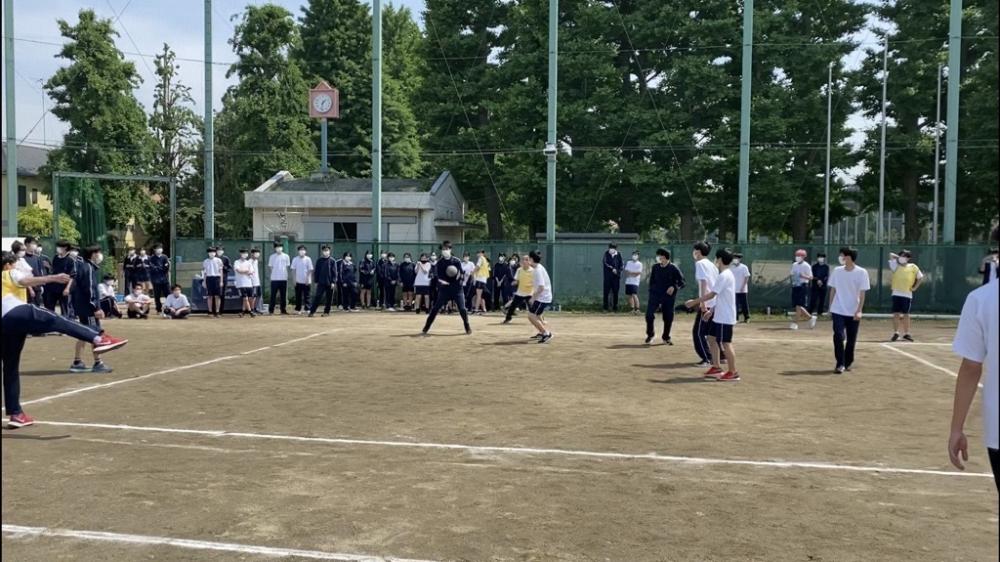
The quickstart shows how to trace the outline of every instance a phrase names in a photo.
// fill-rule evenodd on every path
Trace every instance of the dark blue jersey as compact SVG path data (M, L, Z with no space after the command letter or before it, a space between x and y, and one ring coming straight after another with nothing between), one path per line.
M150 281L155 284L165 284L169 282L169 277L170 261L168 257L162 254L158 255L155 254L148 258L148 268Z
M605 278L620 278L623 266L623 260L621 254L617 253L612 256L610 252L605 252L603 259L603 272Z
M675 287L675 294L686 285L683 274L675 264L671 263L664 265L657 263L651 267L649 279L648 281L650 294L665 294L669 288Z
M412 262L404 262L399 267L399 276L401 284L408 286L412 286L415 284L416 274L416 265Z
M314 280L317 285L331 285L337 283L338 276L337 269L337 262L331 257L319 257L316 262L314 268Z
M350 263L342 260L340 267L340 273L339 282L343 285L356 285L358 281L357 272L358 274L358 266L352 262Z

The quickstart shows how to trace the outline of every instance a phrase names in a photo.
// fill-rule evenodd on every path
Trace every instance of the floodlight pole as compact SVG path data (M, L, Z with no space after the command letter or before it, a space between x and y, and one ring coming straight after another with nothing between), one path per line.
M59 225L60 209L60 196L59 192L60 182L60 172L56 172L52 174L52 189L53 197L52 201L53 205L53 239L57 241L60 239ZM82 239L80 242L83 243Z
M748 243L749 160L750 156L750 127L753 35L753 17L754 5L753 0L744 0L742 55L742 66L740 116L740 141L738 195L738 242L743 243Z
M885 243L884 210L885 191L886 145L887 111L888 49L888 36L885 41L883 55L882 97L881 100L881 125L879 183L878 214L876 240L879 245Z
M373 0L372 29L373 33L372 40L373 77L372 88L372 158L371 162L372 184L371 190L372 220L372 241L376 250L381 242L382 218L381 200L382 128L382 0Z
M959 107L961 64L962 0L951 0L948 57L947 108L947 129L945 163L944 212L943 223L943 242L952 245L955 241L958 152L959 118Z
M207 240L215 240L214 183L214 130L213 99L212 24L212 0L204 0L204 71L205 93L204 138L203 136L204 152L204 237Z
M943 65L939 65L937 75L936 109L935 134L934 169L933 192L932 243L937 244L939 240L938 235L939 218L940 212L939 206L940 160L941 120L941 92L943 69Z
M832 74L834 63L830 62L828 68L827 107L827 125L826 148L825 192L824 221L824 234L823 241L825 245L829 243L830 194L831 178L831 152L832 130Z
M549 0L548 45L548 97L547 120L547 139L544 151L546 158L546 243L551 244L555 243L556 233L556 194L557 132L557 82L558 60L558 18L559 4L558 0Z
M168 258L169 262L170 281L172 286L176 281L176 254L177 226L176 222L177 218L176 212L177 208L176 199L176 180L171 177L169 181L170 215L170 254Z
M6 225L2 232L4 236L17 236L18 232L17 220L18 200L17 165L17 136L15 118L15 80L13 5L13 0L4 0L4 21L3 25L4 41L4 51L6 110L7 168L7 200L3 202L5 213Z

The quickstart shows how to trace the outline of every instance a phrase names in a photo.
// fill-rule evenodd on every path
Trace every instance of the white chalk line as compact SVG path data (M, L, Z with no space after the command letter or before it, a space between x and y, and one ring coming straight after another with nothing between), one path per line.
M227 355L196 363L175 367L138 376L84 387L33 400L22 402L22 405L38 404L90 391L116 386L121 384L133 382L149 378L201 367L233 359L243 355L254 353L281 346L306 340L330 333L337 330L328 330L280 343L262 347L235 355Z
M895 352L917 361L922 364L949 375L954 378L958 377L957 373L933 363L918 356L902 350L894 346L887 344L882 344L882 346ZM983 385L981 382L978 387L983 389Z
M2 532L14 539L39 537L72 539L143 546L166 546L185 549L229 552L277 557L291 557L348 562L432 562L410 559L309 550L261 546L233 543L185 539L158 536L40 527L33 527L8 524L2 524Z
M219 438L258 439L318 444L450 450L478 453L493 453L539 455L626 460L643 460L703 465L728 465L779 468L792 468L849 471L874 473L909 474L944 476L994 477L991 473L980 473L894 467L855 465L820 462L726 459L659 454L654 452L646 453L628 453L546 448L471 445L442 443L297 436L292 435L233 432L222 430L205 430L75 422L39 421L39 425L191 435Z

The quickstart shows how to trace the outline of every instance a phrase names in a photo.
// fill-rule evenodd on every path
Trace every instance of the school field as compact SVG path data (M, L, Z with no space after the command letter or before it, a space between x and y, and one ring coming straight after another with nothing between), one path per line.
M690 316L680 315L674 331L675 346L644 346L642 317L555 314L550 317L556 337L548 346L528 342L532 332L523 316L503 327L497 315L473 318L474 335L464 336L457 316L442 316L430 338L415 337L425 317L411 314L339 313L327 318L190 319L107 322L109 332L131 338L130 345L109 355L110 375L67 374L73 342L61 337L31 339L22 369L22 400L38 426L2 432L3 561L260 560L272 559L521 561L772 560L996 560L998 552L997 495L981 441L979 399L969 425L972 456L966 474L949 467L946 446L956 361L948 346L955 322L916 322L917 344L887 344L888 320L865 320L854 371L834 376L829 322L793 333L777 320L736 327L741 383L704 382L690 346Z

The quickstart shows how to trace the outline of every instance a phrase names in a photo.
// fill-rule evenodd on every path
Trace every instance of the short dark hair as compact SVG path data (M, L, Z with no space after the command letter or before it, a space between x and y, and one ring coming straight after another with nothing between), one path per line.
M68 240L64 239L61 239L56 242L55 246L58 248L68 248L72 245L71 244Z
M911 251L907 249L903 249L899 254L899 256L908 258L912 257L912 253Z
M151 247L155 250L156 249L161 249L163 248L163 244L161 243L156 243Z
M404 258L409 257L413 258L410 252L404 252L403 256Z
M733 253L733 258L736 259L741 259L743 258L743 254L741 253Z
M11 247L11 252L16 253L24 249L24 244L20 241L16 240L12 242Z
M664 248L658 248L655 252L657 256L663 256L667 258L669 260L671 257L670 251Z
M609 243L608 248L611 249L617 249L617 244L613 243Z
M838 254L847 257L851 257L852 261L856 261L858 256L858 251L856 248L845 246L839 249Z
M284 244L283 243L279 241L275 241L273 244L273 248L279 248L279 247L283 248Z
M724 265L730 265L733 260L733 254L730 249L726 248L722 248L717 250L715 255L717 259L721 260Z
M693 245L693 249L697 251L704 257L708 256L711 251L711 245L704 241L700 241Z
M299 244L301 245L297 246L297 250L305 250L307 246Z
M24 236L24 244L26 245L32 243L36 243L40 240L37 237L28 235L30 236Z
M466 252L463 252L463 257L470 257L470 255L468 251L464 251Z
M387 255L387 257L396 257L395 253L391 252L388 252Z
M182 286L179 284L175 284L171 286L171 291L178 289L181 289L182 291Z
M206 250L206 252L215 252L217 251L215 247L208 247Z
M817 259L818 258L823 257L821 258L826 258L827 256L825 252L820 252L816 254Z
M529 259L533 262L537 264L541 264L542 258L541 253L537 250L531 250L529 253Z
M113 280L116 278L112 275L110 274L106 274L103 276L103 280L106 281Z
M321 246L321 250L329 250L332 248L328 245L325 244Z
M95 254L102 252L102 248L98 245L93 245L84 247L81 253L83 258L86 260L90 260L93 256Z
M252 252L250 253L259 253L260 251L260 249L256 247L251 247L250 251Z
M143 289L143 284L141 283L136 283L132 285L132 289Z
M452 248L452 244L449 240L445 240L440 244L439 248L443 250L444 249L450 249Z
M18 259L16 255L13 252L3 251L0 260L4 266L17 263Z
M240 248L238 251L238 253L249 253L248 249L246 248Z

